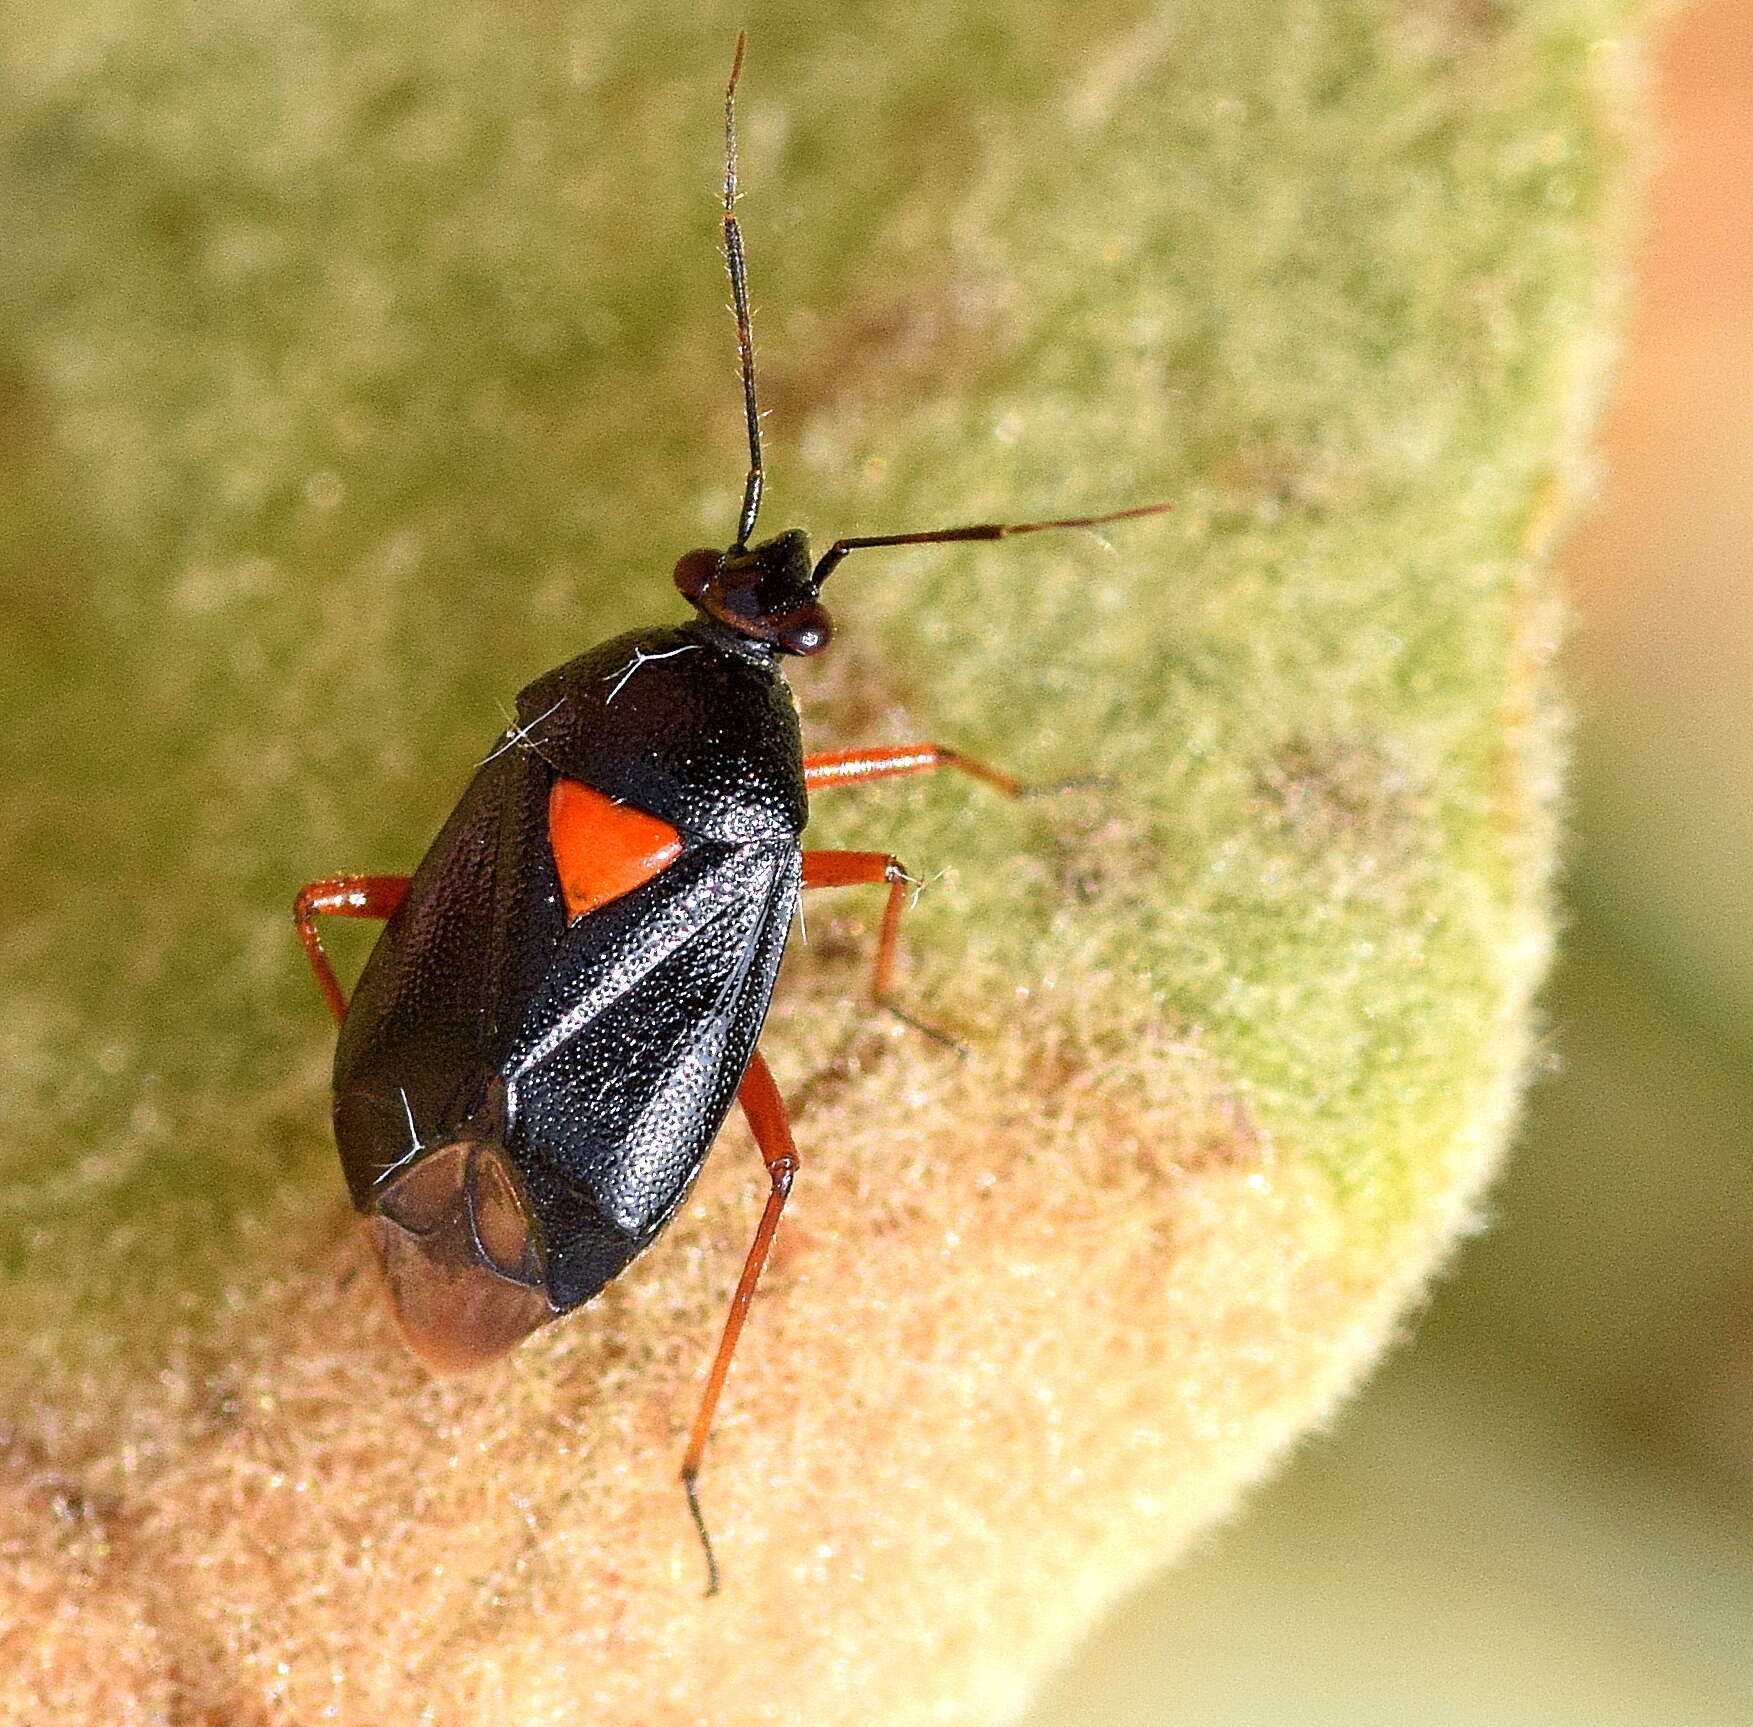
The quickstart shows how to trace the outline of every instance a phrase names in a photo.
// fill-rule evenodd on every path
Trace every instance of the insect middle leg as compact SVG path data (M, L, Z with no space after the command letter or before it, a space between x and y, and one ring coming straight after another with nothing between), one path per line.
M397 876L342 876L309 883L299 891L293 907L298 934L318 984L337 1023L344 1018L347 1002L322 944L315 920L321 914L388 920L400 906L407 892L411 877Z
M967 1054L963 1045L947 1034L912 1016L893 1000L893 978L900 922L910 889L919 885L896 857L886 853L810 849L803 855L803 888L808 889L885 883L889 886L872 974L871 993L873 1003L915 1030L959 1054Z
M717 1593L720 1575L698 1499L697 1481L718 1404L732 1358L769 1253L799 1162L785 1105L763 1056L755 1051L738 1090L738 1100L753 1133L770 1180L770 1190L744 1264L695 1419L680 1474L692 1519L704 1550L708 1574L707 1595Z

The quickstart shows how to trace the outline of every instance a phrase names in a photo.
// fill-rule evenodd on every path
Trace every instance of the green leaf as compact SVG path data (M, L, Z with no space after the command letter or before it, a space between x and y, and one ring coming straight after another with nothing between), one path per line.
M737 20L688 11L220 0L185 17L129 0L86 0L15 22L0 131L0 513L7 631L4 976L6 1419L26 1466L7 1516L40 1565L19 1586L27 1619L78 1590L89 1610L45 1642L36 1687L236 1720L597 1719L842 1720L998 1719L1095 1608L1205 1525L1358 1375L1471 1211L1512 1121L1545 952L1558 734L1546 680L1556 621L1544 566L1574 496L1608 348L1625 220L1634 4L1367 4L755 9L740 121L775 528L866 534L1173 500L1170 517L989 547L861 554L833 578L836 648L795 680L813 743L942 740L1038 781L1096 781L1016 806L958 778L822 797L813 842L894 849L928 885L905 929L905 999L972 1046L965 1064L859 1006L878 906L845 894L812 909L764 1045L794 1101L804 1167L703 1480L728 1589L708 1610L672 1470L763 1182L738 1126L667 1238L600 1301L479 1377L431 1383L399 1354L347 1216L323 1121L329 1032L286 915L299 883L334 871L410 869L525 681L612 631L677 615L669 564L732 532L743 442L714 218L721 85ZM96 1545L67 1547L32 1496L43 1478L74 1483Z

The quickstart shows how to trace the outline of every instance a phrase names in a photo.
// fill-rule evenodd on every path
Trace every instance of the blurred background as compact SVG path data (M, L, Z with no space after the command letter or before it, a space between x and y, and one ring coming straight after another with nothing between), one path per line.
M1490 1204L1490 1232L1468 1244L1408 1344L1343 1415L1201 1555L1131 1600L1067 1669L1028 1724L1493 1727L1746 1727L1753 1719L1753 562L1753 8L1746 0L1705 0L1675 18L1660 61L1659 131L1627 350L1604 440L1602 496L1562 558L1576 613L1569 672L1578 718L1566 941L1547 999L1549 1059L1531 1098L1518 1155Z

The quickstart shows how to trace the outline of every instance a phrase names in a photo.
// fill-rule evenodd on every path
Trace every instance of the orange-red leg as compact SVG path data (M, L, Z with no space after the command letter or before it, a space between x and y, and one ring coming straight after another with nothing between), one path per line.
M337 1024L345 1017L347 1002L322 944L314 919L323 914L362 918L389 919L404 900L411 879L406 876L346 876L320 880L306 885L295 898L294 911L299 937L316 978Z
M888 883L889 890L880 931L871 984L872 1002L922 1034L962 1055L967 1053L961 1043L898 1007L893 999L893 978L901 917L907 901L908 890L918 885L897 858L886 853L846 851L813 850L803 853L803 885L805 889Z
M699 1503L697 1481L728 1370L768 1256L799 1162L785 1105L763 1056L757 1050L752 1056L738 1092L738 1100L753 1133L770 1180L770 1191L742 1270L695 1419L680 1473L691 1515L704 1550L708 1573L708 1595L718 1592L718 1568Z
M944 746L932 743L836 751L806 756L804 764L807 789L814 791L840 785L930 772L940 768L953 768L984 781L1009 797L1023 797L1030 790L1012 776Z

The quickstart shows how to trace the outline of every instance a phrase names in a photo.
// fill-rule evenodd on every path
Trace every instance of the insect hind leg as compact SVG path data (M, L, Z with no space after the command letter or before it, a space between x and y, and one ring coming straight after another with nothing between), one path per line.
M702 1396L680 1472L689 1511L704 1552L708 1578L706 1595L717 1594L721 1578L698 1496L698 1476L729 1367L769 1253L799 1162L786 1107L765 1061L757 1049L752 1056L738 1091L738 1100L753 1133L770 1180L770 1190L745 1261Z

